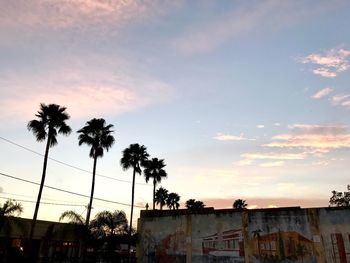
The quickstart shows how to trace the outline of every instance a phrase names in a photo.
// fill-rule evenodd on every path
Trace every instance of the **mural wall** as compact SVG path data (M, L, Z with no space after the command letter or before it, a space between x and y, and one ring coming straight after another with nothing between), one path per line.
M254 210L236 211L232 209L218 210L207 208L193 213L186 210L168 211L142 211L138 226L140 237L137 249L138 262L146 263L151 262L192 262L196 263L203 262L265 263L269 262L274 263L284 262L307 263L321 262L340 263L350 263L350 208L335 208L301 209L297 207L293 208L261 209Z

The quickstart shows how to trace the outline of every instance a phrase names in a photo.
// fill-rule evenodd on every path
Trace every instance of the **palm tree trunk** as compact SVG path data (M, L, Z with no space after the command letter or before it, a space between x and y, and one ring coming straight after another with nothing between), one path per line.
M129 263L130 261L130 253L131 239L132 225L133 215L134 199L135 182L136 168L137 167L134 167L133 172L132 190L132 197L131 208L131 212L129 228L129 238L128 247Z
M31 225L30 235L29 238L30 242L32 242L32 239L34 234L36 223L38 212L40 204L41 197L45 180L46 175L47 163L49 152L50 145L51 141L51 138L50 131L48 135L47 141L44 158L43 168L41 181L39 189L39 194L38 192L37 200L34 213L33 218Z
M155 177L153 180L153 210L155 210L155 196L156 182Z
M89 224L91 212L93 199L95 183L96 168L97 162L97 156L94 157L93 170L93 174L91 190L89 205L88 206L86 220L85 225L88 226Z

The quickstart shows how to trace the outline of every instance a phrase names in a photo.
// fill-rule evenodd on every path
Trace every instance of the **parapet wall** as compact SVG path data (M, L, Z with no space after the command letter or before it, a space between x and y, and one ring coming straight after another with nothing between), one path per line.
M206 208L196 212L191 212L187 210L142 211L138 224L139 239L137 247L137 254L138 262L145 263L157 262L172 263L178 262L197 263L201 262L267 263L290 262L311 263L315 262L350 263L350 208L316 208L302 209L298 207L290 207L288 208L262 209L238 211L231 209L215 210L211 208Z

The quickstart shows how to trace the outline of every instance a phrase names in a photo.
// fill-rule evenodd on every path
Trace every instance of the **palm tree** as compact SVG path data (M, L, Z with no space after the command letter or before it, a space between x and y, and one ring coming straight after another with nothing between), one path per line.
M41 181L38 195L34 213L31 227L30 236L30 241L32 238L34 233L40 202L46 174L47 163L49 152L49 148L54 146L58 143L56 137L58 133L68 136L71 132L71 128L65 123L70 117L66 112L66 108L56 104L52 104L46 105L41 102L40 109L36 115L37 119L32 120L28 122L27 127L29 131L32 131L36 138L36 140L40 142L46 140L46 147L43 166Z
M8 217L12 217L15 215L19 216L23 211L23 208L21 204L16 202L13 202L12 200L8 200L1 206L0 207L0 230L1 230L7 220L5 219ZM11 225L10 227L10 225L7 227L10 232Z
M135 181L135 177L136 173L141 174L142 170L141 169L142 165L144 167L146 162L147 162L149 155L147 152L147 148L143 145L141 146L138 144L132 144L122 152L123 155L120 161L121 166L125 170L132 168L133 170L132 193L131 212L129 228L129 237L128 252L130 255L130 245L131 239L132 225L133 215L134 199Z
M114 212L106 211L99 212L91 222L90 226L93 234L94 233L97 237L105 237L110 236L123 235L127 233L128 231L128 224L125 212L121 210L115 210Z
M167 174L165 170L163 169L166 165L163 159L153 158L147 162L146 165L144 172L146 182L148 182L150 178L153 178L153 211L155 208L155 196L156 184L161 182L162 178L166 178Z
M65 219L69 219L69 223L79 225L83 225L84 223L84 219L81 215L76 212L72 210L70 210L62 213L59 219L59 221L61 221Z
M246 202L246 200L238 199L236 200L235 200L233 204L233 208L239 210L245 210L248 205Z
M79 135L78 140L79 138L79 146L86 144L91 147L90 151L89 156L94 159L93 166L93 171L92 184L89 204L88 206L86 219L85 224L87 226L89 225L90 217L92 206L94 192L97 158L103 157L104 151L105 148L107 152L111 148L115 141L114 137L110 134L114 132L110 129L114 126L110 124L108 126L103 118L99 119L94 118L88 121L84 127L77 131Z
M261 229L257 229L252 231L254 239L255 238L257 238L258 254L260 257L260 239L261 235L259 234L263 231Z
M162 210L163 206L166 205L166 201L168 198L168 190L162 187L161 187L156 191L155 196L155 200L156 204L159 204L160 206L160 210Z
M190 210L197 210L202 209L206 206L205 205L202 201L197 201L194 199L190 199L186 201L186 208Z
M174 210L179 208L180 204L179 205L180 197L177 193L170 193L168 196L166 203L167 201L167 207L168 205L169 209L173 209Z

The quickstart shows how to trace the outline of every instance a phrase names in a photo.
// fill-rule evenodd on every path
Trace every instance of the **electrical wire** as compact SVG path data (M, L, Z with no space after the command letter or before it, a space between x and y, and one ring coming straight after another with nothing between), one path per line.
M66 190L51 186L44 185L44 187L54 190L70 194L87 198L90 198L90 196L78 193L72 191ZM5 177L20 181L36 185L40 185L41 184L32 181L21 178L14 176L6 174L0 172L0 175ZM94 196L94 200L102 201L104 202L116 204L126 206L132 206L129 204L123 203L109 200L101 198L95 197ZM133 205L135 207L144 208L141 206Z
M58 203L44 202L40 202L40 204L51 205L68 206L86 206L86 204L76 204L62 203ZM16 199L11 199L11 200L19 202L34 203L35 203L37 202L32 200ZM0 196L0 199L8 199L6 200L10 199L8 197L4 197Z
M35 154L43 157L44 155L29 148L14 142L1 136L0 135L0 139L6 142L21 148L25 150ZM78 170L87 173L92 174L91 171L89 171L85 169L66 163L50 157L47 158L59 164ZM96 177L97 176L111 180L112 180L125 183L133 183L130 181L119 179L112 177L96 173ZM146 186L151 186L151 185L144 183L136 183L134 184Z

